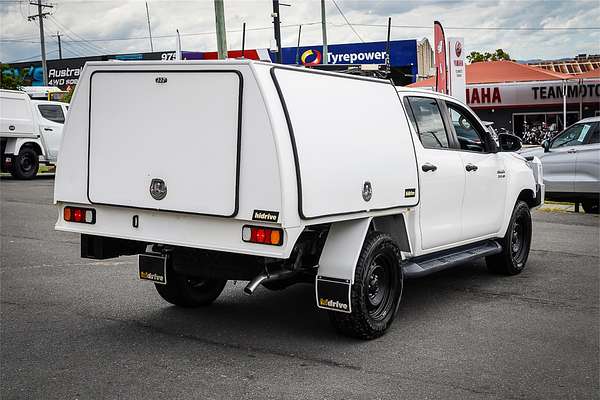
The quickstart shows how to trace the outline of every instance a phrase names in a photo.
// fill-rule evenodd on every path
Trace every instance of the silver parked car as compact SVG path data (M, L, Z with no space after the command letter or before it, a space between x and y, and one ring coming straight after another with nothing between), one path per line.
M584 119L572 125L549 140L544 142L541 148L537 147L533 149L524 149L520 154L527 156L535 155L540 159L543 165L544 182L546 186L546 198L552 200L559 200L570 201L582 204L584 210L589 213L598 213L600 200L600 117L593 117Z

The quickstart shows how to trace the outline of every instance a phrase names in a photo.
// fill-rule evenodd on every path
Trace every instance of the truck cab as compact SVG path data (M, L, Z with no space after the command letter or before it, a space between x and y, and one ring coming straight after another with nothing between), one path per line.
M121 64L96 62L86 64L75 92L59 159L55 189L58 218L55 229L81 234L81 253L84 258L105 259L138 254L138 277L154 284L159 295L169 303L185 307L207 306L216 300L229 280L248 281L243 291L250 295L261 287L278 291L298 282L314 285L316 306L327 311L337 332L367 340L383 335L396 317L405 280L429 274L483 256L492 272L515 276L526 267L533 227L529 211L543 204L544 189L541 165L534 156L527 159L515 153L522 145L516 136L500 134L496 143L469 107L447 95L394 87L389 81L243 60L219 61L130 62ZM124 89L120 97L112 95L115 84ZM164 147L165 134L169 135L171 146Z

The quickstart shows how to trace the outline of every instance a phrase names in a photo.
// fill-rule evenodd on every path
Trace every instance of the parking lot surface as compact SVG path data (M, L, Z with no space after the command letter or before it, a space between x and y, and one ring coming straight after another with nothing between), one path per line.
M79 235L53 231L57 213L52 203L53 178L41 177L32 181L0 180L1 257L0 261L1 373L0 399L133 399L176 398L221 399L229 398L344 399L352 398L537 399L590 399L599 397L600 244L598 216L584 214L535 212L532 249L526 270L516 277L489 275L483 261L468 264L421 279L406 282L400 312L389 333L378 340L363 342L335 335L325 312L317 310L311 285L297 285L279 293L260 288L252 297L242 294L243 284L230 282L219 299L207 309L179 309L164 302L149 283L138 281L135 257L96 261L79 258Z

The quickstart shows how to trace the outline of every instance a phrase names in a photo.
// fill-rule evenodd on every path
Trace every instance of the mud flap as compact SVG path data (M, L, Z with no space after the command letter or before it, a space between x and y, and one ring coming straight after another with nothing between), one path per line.
M317 305L319 308L346 313L351 313L351 307L350 294L351 284L349 280L344 280L320 276L317 276L315 288L316 290Z
M319 308L341 312L351 313L350 293L356 266L371 221L371 217L334 223L333 222L320 258L315 288L317 304Z

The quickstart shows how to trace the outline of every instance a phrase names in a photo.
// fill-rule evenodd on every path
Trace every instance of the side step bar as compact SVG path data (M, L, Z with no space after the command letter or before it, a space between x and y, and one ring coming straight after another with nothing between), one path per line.
M501 245L496 241L491 240L483 242L435 253L415 258L403 265L404 278L415 278L424 276L436 272L483 257L500 253L502 249Z

